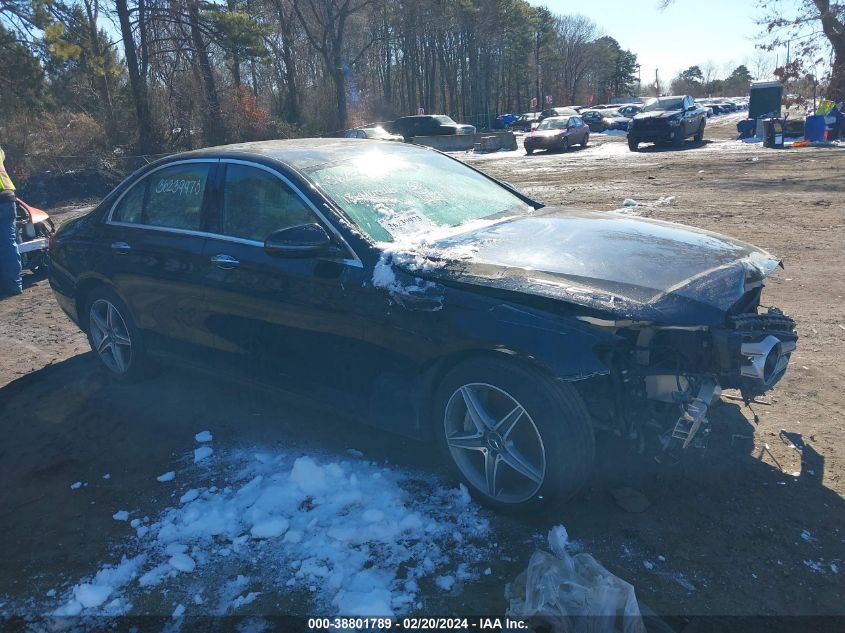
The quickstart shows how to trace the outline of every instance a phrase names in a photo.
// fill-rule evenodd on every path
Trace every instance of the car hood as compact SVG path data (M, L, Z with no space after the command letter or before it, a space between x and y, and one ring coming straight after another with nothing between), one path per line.
M499 291L560 301L558 309L585 316L680 325L718 325L724 323L727 311L781 262L760 248L715 233L666 222L608 212L582 211L544 208L531 215L499 222L436 242L425 266L406 270L416 276L446 283L472 284Z
M672 110L668 111L662 110L655 110L657 111L642 112L637 114L633 117L634 121L648 119L656 119L669 118L681 114L682 111L678 110Z
M528 134L529 137L541 137L556 136L567 131L560 129L549 129L545 130L535 130Z

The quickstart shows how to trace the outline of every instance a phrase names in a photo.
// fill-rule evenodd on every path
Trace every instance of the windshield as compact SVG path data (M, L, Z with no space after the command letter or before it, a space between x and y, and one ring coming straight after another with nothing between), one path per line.
M568 119L562 118L551 118L543 120L538 126L536 130L561 129L566 129L568 121Z
M329 196L362 231L375 241L386 242L417 238L437 228L454 227L472 220L493 216L529 213L533 209L505 187L452 159L437 153L419 150L396 150L374 149L348 160L319 167L307 173L311 180Z
M681 110L683 107L683 98L674 97L676 98L666 98L654 99L648 102L642 111L644 112L670 110Z
M455 124L455 121L448 116L442 115L441 115L433 117L441 124Z

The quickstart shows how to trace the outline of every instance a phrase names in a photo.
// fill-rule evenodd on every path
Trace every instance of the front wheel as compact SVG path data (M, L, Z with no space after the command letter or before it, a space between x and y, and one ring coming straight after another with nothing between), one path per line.
M586 148L588 144L589 140L589 134L585 134L584 138L581 144L582 149L583 148Z
M703 142L704 137L705 125L706 125L703 119L698 130L694 137L694 141L698 143Z
M128 308L116 293L105 287L98 287L89 294L86 301L87 331L89 342L101 365L110 376L125 380L134 380L144 376L146 356L141 333L135 325Z
M524 512L553 507L574 495L583 487L590 473L594 457L594 437L589 415L580 396L571 385L558 383L544 373L515 361L490 356L473 359L454 368L443 380L437 392L437 440L460 478L481 503L502 511Z
M525 151L526 155L532 155L534 150L529 148L526 148Z
M563 152L567 152L570 148L570 142L568 137L564 138L562 143L561 146L561 151Z
M634 152L638 151L639 146L639 142L637 140L633 139L629 139L628 142L629 150Z

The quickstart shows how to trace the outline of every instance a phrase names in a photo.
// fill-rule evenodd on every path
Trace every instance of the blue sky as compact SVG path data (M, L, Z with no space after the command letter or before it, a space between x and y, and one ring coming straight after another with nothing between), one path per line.
M643 83L653 82L655 69L659 69L661 82L669 81L680 71L692 65L703 65L710 61L714 63L718 77L728 74L725 69L747 62L752 73L755 58L760 53L754 48L755 37L761 30L755 22L760 13L755 0L675 0L674 4L662 11L658 10L659 0L597 0L592 2L565 0L528 0L534 5L547 7L555 13L584 15L590 18L608 35L618 40L623 47L637 54L641 65ZM776 52L770 55L770 66L774 67ZM784 61L785 51L780 51L780 64ZM791 4L794 0L784 0L784 4Z

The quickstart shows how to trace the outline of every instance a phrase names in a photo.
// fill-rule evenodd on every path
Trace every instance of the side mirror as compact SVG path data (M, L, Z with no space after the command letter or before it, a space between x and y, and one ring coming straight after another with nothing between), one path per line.
M332 243L329 234L319 224L304 224L285 228L275 231L266 238L264 245L264 250L268 255L279 257L303 258L316 256L327 251Z

